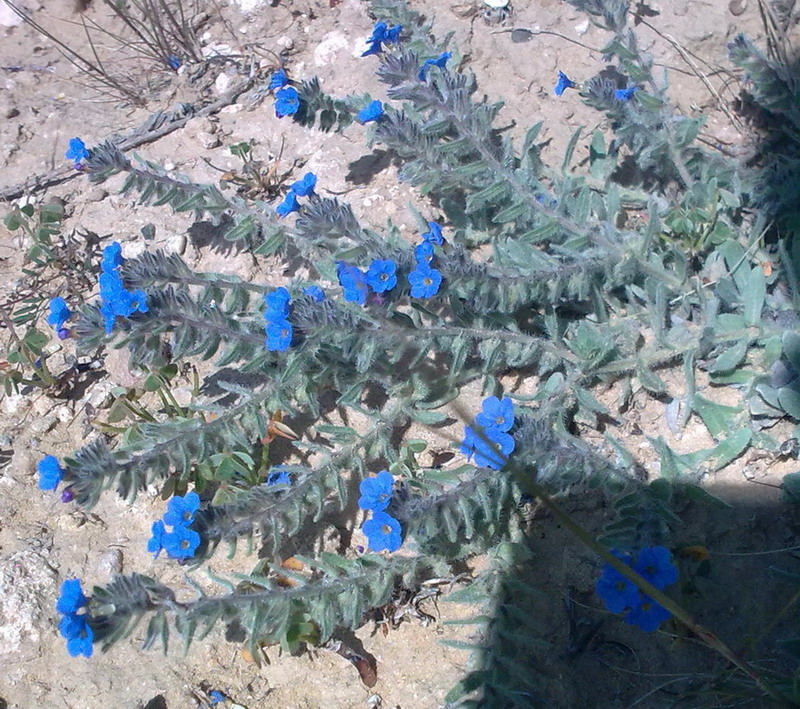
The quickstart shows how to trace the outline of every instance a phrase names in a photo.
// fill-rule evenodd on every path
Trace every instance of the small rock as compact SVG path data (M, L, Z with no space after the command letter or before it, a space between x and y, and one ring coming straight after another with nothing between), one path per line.
M575 31L579 36L583 36L588 31L590 24L588 18L582 22L574 26Z
M101 556L97 566L99 572L105 575L109 578L122 573L123 567L123 554L121 550L116 548L110 548L104 552Z
M99 186L95 186L86 192L86 197L88 201L95 202L100 202L104 200L108 195L108 191Z
M221 144L220 138L216 135L206 132L200 132L197 137L199 141L203 148L208 149L212 149L220 146Z
M245 107L241 104L232 104L224 107L220 109L220 113L229 114L233 114L241 112Z
M215 90L218 94L222 95L226 93L229 89L231 85L232 81L231 77L224 73L220 73L217 77L214 84Z
M185 253L187 242L187 238L185 234L174 234L167 239L164 246L166 252L182 255Z
M276 42L277 45L283 49L288 50L292 50L294 46L294 40L290 37L284 35L279 38Z
M21 25L23 21L22 17L12 10L12 8L4 2L5 3L0 4L0 26L7 28L15 27Z
M16 106L11 105L5 111L4 116L8 119L14 118L20 115L20 113Z

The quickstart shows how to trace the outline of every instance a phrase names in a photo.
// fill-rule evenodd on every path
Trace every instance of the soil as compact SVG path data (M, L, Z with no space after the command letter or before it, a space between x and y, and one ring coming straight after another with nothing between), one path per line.
M444 706L446 693L466 673L470 654L441 644L441 638L470 640L470 626L447 626L442 623L477 614L475 607L443 602L422 606L437 619L428 626L412 620L385 635L369 623L356 632L354 642L377 661L378 684L368 690L345 658L320 649L297 657L268 650L270 664L257 668L217 632L185 654L175 646L165 655L140 649L143 631L90 659L69 657L58 634L54 605L62 579L79 576L89 586L106 583L114 573L138 571L181 585L183 572L163 557L155 561L144 549L151 522L164 512L156 489L128 504L107 493L89 514L37 488L35 467L44 454L69 455L92 434L89 419L115 386L135 383L120 354L111 355L101 376L81 395L66 402L35 392L5 396L0 405L0 708L153 709L203 706L204 688L220 690L231 699L225 706L345 709L380 706L425 709ZM102 93L47 40L0 2L0 163L3 187L64 167L64 146L75 135L92 145L137 128L158 110L220 97L239 79L231 62L212 62L213 72L192 82L190 66L176 72L133 60L108 37L98 39L109 66L131 78L148 101L141 107ZM590 595L599 564L544 512L531 509L531 531L537 553L528 571L540 581L543 636L551 646L536 668L548 678L547 693L553 707L667 707L691 677L724 672L711 653L671 630L654 643L601 611ZM476 73L480 94L507 102L500 119L518 137L533 122L543 120L544 160L557 166L573 131L584 126L574 161L586 160L591 133L603 120L569 94L555 98L552 87L559 69L579 81L599 71L605 34L562 0L520 2L503 18L488 14L482 0L411 2L432 20L438 37L453 31L454 63ZM191 119L184 127L137 149L142 156L201 182L215 182L239 164L227 146L249 140L258 159L278 158L279 169L298 177L310 170L319 175L321 192L343 193L363 223L379 228L389 219L411 238L417 228L408 203L425 206L425 200L398 179L397 168L383 153L365 148L364 129L356 126L341 134L323 134L276 118L269 100L256 104L246 95L214 116ZM695 601L702 621L739 648L739 638L756 636L793 591L767 578L770 565L796 570L787 556L746 556L750 552L793 546L796 536L792 509L780 502L779 481L797 462L752 452L707 479L707 489L733 505L732 509L691 514L681 542L707 546L715 563L713 576L700 582L699 594L714 603ZM382 98L373 59L359 57L374 20L359 0L211 2L198 8L209 15L200 31L204 47L253 56L266 67L285 62L293 77L318 76L330 95L366 92ZM637 4L639 42L669 74L672 97L679 114L708 116L702 139L735 152L746 151L752 140L731 110L741 86L726 57L725 43L742 31L763 47L765 37L757 2L731 4L690 0L658 0ZM66 207L65 233L88 228L105 242L121 241L126 257L157 247L183 252L191 266L277 284L286 279L277 261L224 251L192 226L193 219L119 195L120 178L94 187L80 173L46 189L25 192L39 204L58 197ZM707 447L713 442L695 417L678 436L667 425L666 403L642 396L622 424L610 423L608 430L625 441L649 475L658 475L658 456L647 438L661 437L681 452ZM79 53L91 52L73 0L27 1L24 6L38 22ZM9 305L20 291L25 243L0 227L0 302ZM597 641L585 652L569 655L570 625L561 600L571 587L580 617L603 620ZM85 11L86 20L116 29L108 8L96 0ZM737 404L740 393L701 383L703 393L719 402ZM580 519L605 514L589 496L570 510ZM70 273L43 284L49 298L67 290ZM440 450L451 442L433 431L414 431ZM671 395L679 395L685 385L677 372L666 375ZM763 662L780 666L787 660L764 644ZM214 557L209 568L222 575L236 565ZM66 363L74 350L54 339L51 346ZM514 41L513 28L533 30L528 41ZM586 429L586 440L603 448L602 434ZM741 591L757 584L769 590L752 594ZM152 226L155 237L146 241L141 229ZM772 435L789 437L789 426Z

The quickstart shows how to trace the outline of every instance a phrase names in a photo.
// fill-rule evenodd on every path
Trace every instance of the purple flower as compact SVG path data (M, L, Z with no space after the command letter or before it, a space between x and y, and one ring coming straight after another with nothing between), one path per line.
M296 193L290 190L286 195L282 203L276 207L276 212L280 217L284 217L293 212L299 211L300 205L297 199Z
M62 479L65 471L60 465L58 459L54 456L48 455L39 462L37 468L39 476L39 488L42 490L55 490Z
M512 427L514 423L513 401L509 398L505 396L502 400L492 396L484 400L481 413L477 415L476 422L485 429L493 428L505 432L509 431Z
M397 278L396 274L397 268L397 264L391 260L373 260L368 269L365 276L366 281L375 293L382 293L393 289L397 283Z
M393 490L394 478L387 470L379 472L376 477L369 477L362 480L359 488L361 496L357 503L361 509L368 510L375 512L380 512L386 509L390 502Z
M568 78L567 75L560 71L559 71L558 75L558 79L555 87L554 92L556 96L561 96L567 88L573 88L577 86L577 84Z
M306 287L302 292L312 298L316 302L323 302L325 299L325 294L321 287L314 285Z
M270 79L269 90L281 89L289 84L289 80L285 70L281 68L273 73Z
M382 102L378 100L373 100L370 104L357 113L356 118L357 121L363 124L374 121L378 121L383 115L384 111Z
M436 245L442 245L444 240L441 226L435 222L428 222L429 230L421 235L424 241Z
M291 479L289 471L283 467L279 466L271 469L267 477L266 483L268 487L281 484L286 485L291 485Z
M86 147L85 143L79 138L76 137L69 140L69 147L64 156L69 160L72 160L77 167L81 160L86 159L90 157L90 152Z
M54 327L57 331L62 329L65 322L74 314L69 309L64 298L59 297L51 299L49 306L50 308L50 313L47 319L48 324Z
M195 531L187 527L178 525L174 527L172 532L164 533L162 540L164 549L171 558L178 559L187 559L193 557L195 552L201 541L200 535Z
M298 196L309 196L313 194L318 179L314 173L308 172L301 180L297 181L290 187L290 191Z
M62 491L61 498L61 502L65 504L71 502L75 498L75 494L71 487L67 487Z
M147 551L154 554L157 558L160 553L163 549L163 538L166 533L166 528L162 520L156 520L151 527L151 537L147 544Z
M426 81L428 71L432 67L438 67L444 69L448 60L451 58L452 54L449 52L444 52L435 59L427 59L420 68L418 74L418 79L421 81Z
M416 246L414 251L415 259L418 263L426 263L426 264L432 260L434 256L434 245L429 241L423 241L417 246Z
M384 512L379 511L374 513L371 519L366 521L362 526L362 530L368 539L368 545L369 549L376 552L385 550L393 552L400 548L402 541L400 524L396 519Z
M341 261L337 262L337 274L339 282L344 291L344 297L347 302L354 302L364 306L368 292L368 288L364 273L356 267Z
M293 335L293 326L287 319L277 319L269 322L266 327L266 349L272 352L277 351L285 351L290 347Z
M615 98L620 101L626 101L631 99L639 88L638 86L634 86L628 88L615 90Z
M429 264L422 262L418 262L417 268L408 275L408 280L411 287L411 296L417 298L429 298L437 294L441 285L442 279L441 271L431 268Z
M300 98L296 89L290 86L279 89L276 93L274 106L276 117L281 118L296 114L300 107Z
M174 496L169 500L166 512L163 519L165 525L176 527L187 526L193 521L194 517L200 506L200 500L199 496L196 492L192 491L183 496Z

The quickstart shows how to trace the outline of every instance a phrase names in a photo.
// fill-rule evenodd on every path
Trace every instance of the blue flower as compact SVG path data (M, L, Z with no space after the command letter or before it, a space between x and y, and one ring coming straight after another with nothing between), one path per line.
M269 322L266 327L266 348L270 351L285 351L290 347L293 335L293 326L287 319L277 319Z
M369 549L376 552L385 550L393 552L400 548L402 541L400 524L396 519L384 512L379 511L374 513L371 519L366 521L362 526L362 530L368 538L368 543Z
M397 25L389 29L384 32L383 43L394 43L399 42L403 26L401 25Z
M441 272L435 269L431 268L429 264L422 262L418 262L417 268L408 275L408 280L411 287L411 296L417 298L430 298L438 293L442 280Z
M296 114L300 107L300 98L296 89L292 87L285 87L278 90L275 95L275 103L274 105L276 117L281 118Z
M290 188L290 192L298 196L309 196L313 194L318 179L314 173L309 172L300 180L295 182Z
M501 400L494 396L484 399L482 407L482 412L476 416L476 422L485 429L493 428L505 432L509 431L512 427L514 423L513 401L509 398L505 397Z
M633 607L624 619L626 623L637 626L642 630L646 632L653 632L660 626L663 621L667 620L671 617L672 613L648 596L641 594L641 600L637 605Z
M195 531L185 526L173 526L173 531L163 534L163 548L171 558L178 559L187 559L193 557L195 552L201 541L200 535Z
M555 87L554 92L556 96L561 96L567 88L573 88L577 86L577 84L568 78L567 75L560 71L559 70L558 76L558 80Z
M67 650L70 656L75 657L82 655L88 658L92 656L93 648L93 631L88 621L90 616L87 614L70 614L64 616L61 620L59 626L59 630L61 634L67 641Z
M37 468L39 476L39 488L42 490L55 490L62 479L65 472L59 463L58 459L54 456L48 455L39 462Z
M368 289L364 273L356 267L341 261L337 262L337 275L340 284L344 290L344 297L347 302L355 302L361 305L365 304L368 292Z
M325 299L325 294L321 287L313 285L303 288L303 293L307 295L312 298L316 302L323 302Z
M118 242L113 242L104 249L101 264L101 271L107 273L111 273L124 262L121 246Z
M367 284L371 287L374 292L379 293L385 292L393 289L397 283L397 278L396 274L397 268L397 264L391 260L373 260L368 269L365 276Z
M176 527L183 526L187 526L193 521L194 517L200 506L200 500L199 496L196 492L192 491L183 496L174 496L169 500L166 512L163 519L165 525Z
M270 319L282 319L287 317L289 313L289 305L291 301L291 297L289 291L284 287L279 287L264 296L265 308L265 318Z
M678 578L678 569L672 562L671 552L662 545L642 549L639 553L633 568L639 574L660 590L676 582Z
M282 203L276 207L276 212L280 217L284 217L293 212L299 211L300 205L294 192L290 191L286 195Z
M382 101L377 100L373 100L370 104L357 113L356 118L357 121L363 124L365 123L379 120L383 116L384 112Z
M176 54L171 54L166 58L166 62L170 68L176 71L180 68L183 62Z
M52 326L57 330L61 330L66 322L73 314L69 309L64 298L60 297L56 297L51 300L49 305L50 309L50 313L47 319L48 324Z
M620 101L626 101L631 99L639 88L638 86L634 86L628 88L615 90L615 98Z
M481 430L465 425L465 436L460 448L461 452L465 454L468 460L474 457L476 465L499 470L505 465L511 452L515 449L515 442L512 436L497 429L489 429Z
M427 73L430 67L435 66L444 69L448 60L451 58L452 54L449 52L444 52L435 59L427 59L420 68L418 74L418 79L421 81L425 81L427 77Z
M442 245L444 240L441 226L435 222L428 222L429 230L421 235L424 241L436 245Z
M388 26L384 21L379 21L375 24L371 37L366 41L371 42L384 42Z
M267 486L272 486L281 484L286 485L291 485L291 479L289 471L283 467L279 466L271 469L267 477L266 482Z
M151 530L152 535L147 544L147 551L154 554L157 558L160 553L163 549L163 538L166 533L166 528L162 520L158 520L152 523Z
M217 690L213 690L209 692L210 705L215 706L218 704L226 701L225 695L221 692Z
M74 614L88 604L88 600L82 591L80 579L69 579L63 581L60 591L60 595L57 601L56 610L63 615Z
M274 72L271 76L269 86L269 90L281 89L289 84L289 80L285 70L281 68Z
M394 478L387 470L379 472L376 477L369 477L362 480L359 488L361 496L357 503L361 509L368 510L375 512L380 512L386 509L390 502L393 490Z
M66 159L73 161L77 166L81 160L86 159L90 157L90 152L86 147L85 143L79 138L76 137L69 140L69 147L65 154Z
M385 22L380 21L375 24L371 37L366 41L371 45L366 51L362 53L362 57L374 54L379 54L382 50L382 43L388 44L395 43L399 41L402 29L402 25L397 25L389 29Z
M627 608L634 608L639 604L640 594L638 587L615 569L609 564L604 564L601 576L596 583L595 591L604 603L605 607L612 613L621 613ZM630 554L612 549L612 554L628 565L630 560Z
M434 256L434 245L429 241L423 241L417 246L416 246L414 251L415 259L418 263L426 263L426 264L432 260Z
M382 53L382 46L380 42L372 42L368 48L368 49L364 51L361 55L361 57L365 57L371 55L376 55Z

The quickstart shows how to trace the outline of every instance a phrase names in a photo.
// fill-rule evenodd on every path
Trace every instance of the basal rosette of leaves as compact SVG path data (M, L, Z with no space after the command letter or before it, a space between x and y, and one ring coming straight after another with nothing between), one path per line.
M205 565L221 545L258 547L261 559L243 582L221 582L227 591L182 602L157 579L134 573L97 588L67 613L69 653L91 655L91 642L112 646L146 618L146 647L178 634L187 644L225 618L239 622L254 655L268 642L290 647L302 617L322 643L339 627L358 628L366 611L386 603L397 585L411 586L487 550L497 563L469 586L492 606L501 588L526 597L534 592L519 581L499 581L529 550L524 488L563 498L593 488L616 501L602 541L661 592L673 584L670 544L676 528L673 487L705 500L699 481L754 446L779 451L766 422L800 418L800 340L797 315L785 292L785 267L763 268L764 248L753 237L763 225L742 216L744 168L696 142L698 120L676 120L664 87L652 74L652 58L639 51L619 2L573 2L610 32L604 53L625 80L578 76L567 66L553 78L555 100L582 100L605 115L611 130L588 138L588 172L574 158L583 138L576 132L559 167L542 164L537 123L516 143L498 128L501 105L474 99L476 81L449 42L436 42L422 18L402 3L382 0L372 3L378 21L359 61L374 62L386 96L326 96L318 80L280 69L263 86L278 119L327 130L359 131L398 156L401 177L427 197L411 239L394 225L365 225L345 201L325 195L325 176L307 171L272 201L246 200L123 154L113 143L71 143L68 157L94 182L123 172L125 193L218 223L231 243L258 258L275 255L297 274L282 286L193 270L180 256L154 250L126 260L116 241L103 252L98 299L82 304L53 299L49 324L87 352L104 346L127 347L132 364L153 370L195 359L211 363L216 390L178 416L150 416L111 441L101 435L70 456L47 456L39 465L40 487L90 509L109 488L129 501L154 484L170 497L166 516L153 524L148 550L192 571ZM715 438L713 447L679 456L661 439L651 441L660 458L662 481L645 481L632 453L609 432L604 436L613 456L588 444L576 431L622 416L634 400L651 396L670 399L676 431L694 414ZM644 630L654 630L669 614L618 571L604 569L597 590L608 609ZM298 557L296 571L280 567L283 554L311 523L327 532L343 509L366 540L340 554ZM485 671L470 675L469 691L496 698L519 690L525 679L500 671L504 658L485 654ZM441 467L420 463L425 444L407 437L411 425L429 426L452 439L453 462ZM697 368L703 366L714 384L742 387L747 397L742 407L721 407L698 390ZM624 187L613 180L622 145L654 182ZM482 387L481 411L459 410L464 428L452 434L452 405L470 384ZM277 434L292 439L296 455L277 461L269 444ZM668 387L659 371L678 366L685 377L681 393ZM500 641L510 633L496 614L487 622L486 635ZM364 424L329 423L333 407L359 415ZM617 383L618 400L601 404L596 386ZM515 377L536 380L529 394L511 385ZM225 477L210 462L216 455L227 459Z

